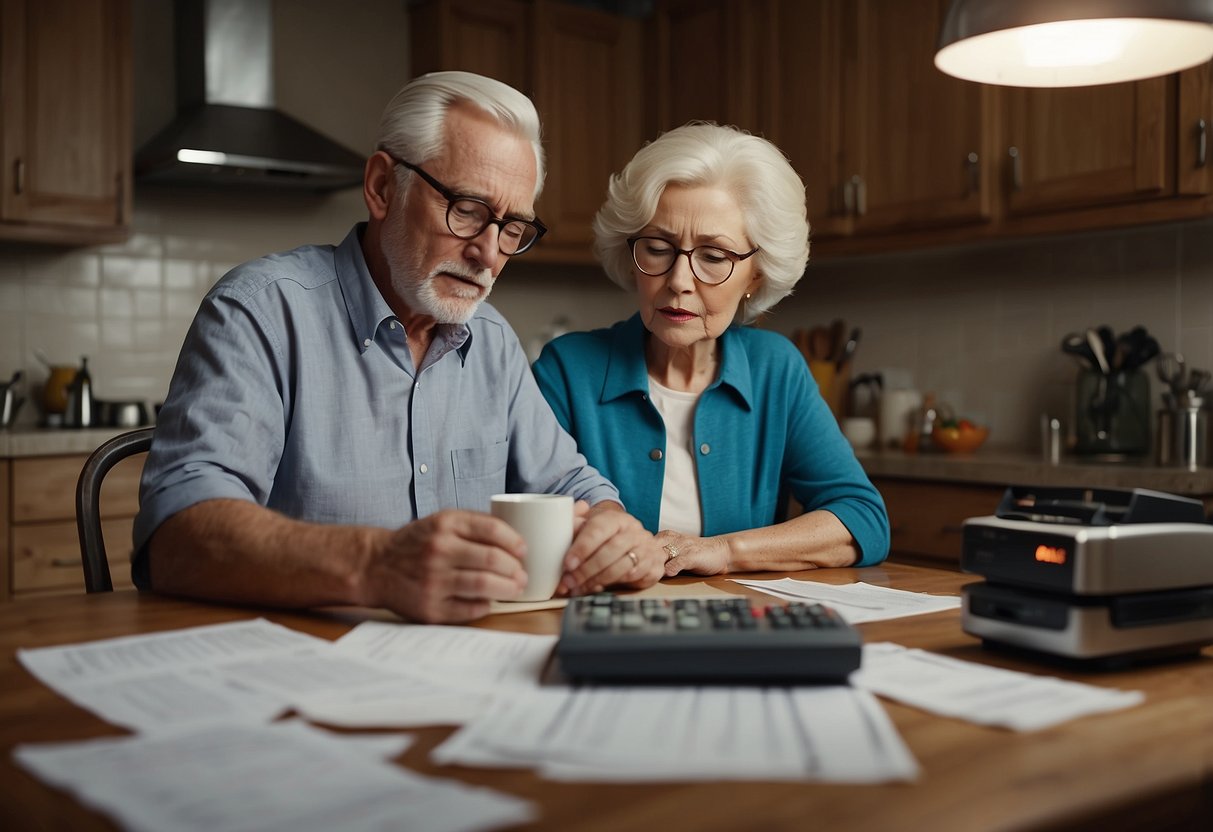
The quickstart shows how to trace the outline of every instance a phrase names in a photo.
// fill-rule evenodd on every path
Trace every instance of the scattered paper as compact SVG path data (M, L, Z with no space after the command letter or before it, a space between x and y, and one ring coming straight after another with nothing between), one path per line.
M868 694L843 686L813 688L685 687L596 687L543 689L522 697L497 699L492 710L459 731L431 753L438 763L533 768L549 779L610 782L718 780L784 780L863 783L913 779L918 767L878 702Z
M886 642L864 645L862 668L850 676L851 683L874 693L933 713L986 725L1004 727L1023 732L1043 729L1086 715L1122 709L1140 704L1146 699L1141 692L1106 688L983 665Z
M405 829L429 832L469 832L502 828L538 819L534 805L514 797L452 781L423 777L388 762L407 748L408 738L343 737L296 722L252 726L226 725L132 737L46 745L21 745L13 751L17 763L52 785L70 791L85 804L110 814L122 827L139 832L210 832L214 830L366 830Z
M300 713L316 721L344 727L409 727L427 725L459 725L485 712L495 694L524 692L537 687L557 637L453 626L388 624L374 621L363 622L335 642L335 649L360 661L401 674L401 678L380 684L338 688L293 696L292 703Z
M786 578L775 580L756 580L732 579L738 584L772 595L790 600L822 603L834 609L848 623L855 624L936 612L961 607L961 598L952 596L937 596L879 586L861 582L839 585L807 580L803 581Z
M328 642L258 619L70 645L17 651L17 657L30 673L70 701L110 722L136 731L155 730L216 721L266 722L287 709L283 698L233 684L214 670L225 661L262 660L298 649L310 649Z

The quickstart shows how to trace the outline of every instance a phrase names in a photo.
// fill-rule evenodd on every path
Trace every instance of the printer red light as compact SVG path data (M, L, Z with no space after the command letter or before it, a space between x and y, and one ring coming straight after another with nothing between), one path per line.
M1035 553L1035 560L1042 563L1063 564L1066 562L1066 552L1064 548L1047 546L1042 544L1037 546Z

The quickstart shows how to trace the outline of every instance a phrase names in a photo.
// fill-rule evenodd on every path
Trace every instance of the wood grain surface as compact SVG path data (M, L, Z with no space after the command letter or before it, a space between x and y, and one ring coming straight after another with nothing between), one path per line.
M919 781L908 784L845 786L796 783L578 784L544 782L529 771L433 766L428 752L451 733L446 727L416 730L417 742L399 760L412 770L487 786L536 801L543 815L533 829L636 830L844 829L849 830L1206 829L1213 812L1213 648L1187 660L1111 672L1074 671L988 650L961 630L958 610L859 626L866 641L892 641L978 662L1146 693L1143 706L1071 721L1051 729L1022 734L939 717L886 700L880 700L923 769ZM210 605L127 591L91 596L81 594L0 605L0 825L7 829L108 829L113 823L34 779L12 763L11 749L20 743L76 740L124 733L66 701L31 677L16 661L16 650L264 616L298 630L333 640L364 618L384 618L382 611L343 609L301 613ZM898 564L866 568L826 570L792 575L832 583L855 581L940 594L954 594L975 576ZM555 634L559 610L494 616L479 623L487 628ZM770 601L723 578L710 578L708 585ZM697 579L677 578L672 583L692 583Z

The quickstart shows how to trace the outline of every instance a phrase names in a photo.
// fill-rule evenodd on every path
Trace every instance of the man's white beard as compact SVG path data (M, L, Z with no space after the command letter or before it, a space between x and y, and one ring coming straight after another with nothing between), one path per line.
M392 287L413 313L427 315L440 324L463 324L470 320L491 290L494 280L489 270L476 271L463 264L453 261L443 261L427 274L421 275L420 252L405 240L403 230L397 226L384 235L384 252L391 274ZM436 276L444 272L464 277L484 289L483 294L473 286L455 285L453 296L439 294L436 285Z

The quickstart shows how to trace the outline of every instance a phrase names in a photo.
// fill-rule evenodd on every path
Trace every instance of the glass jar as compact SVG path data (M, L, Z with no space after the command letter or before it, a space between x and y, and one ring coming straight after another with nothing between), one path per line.
M1106 374L1090 369L1080 371L1076 384L1075 414L1076 434L1075 452L1079 454L1116 457L1146 455L1151 448L1150 386L1148 376L1141 370L1124 371Z

